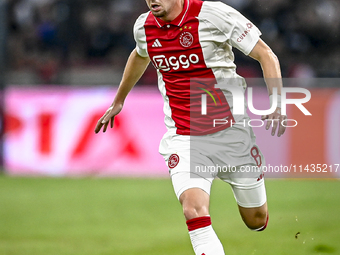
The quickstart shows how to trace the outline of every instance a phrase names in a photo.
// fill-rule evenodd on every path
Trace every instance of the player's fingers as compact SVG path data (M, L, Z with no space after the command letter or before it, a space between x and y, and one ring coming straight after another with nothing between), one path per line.
M97 123L95 129L95 133L97 133L101 130L102 126L103 126L102 121L104 117L104 116L100 118Z
M272 120L273 122L271 135L274 136L277 129L279 123L278 119L274 119Z
M102 121L103 124L108 123L117 113L116 114L113 110L113 107L111 106L106 112L105 116Z
M286 127L284 126L280 123L278 132L277 136L279 137L284 134Z
M268 116L268 118L266 118L267 120L266 126L266 130L268 130L272 124L273 121L272 118Z
M105 113L100 119L97 124L95 130L96 133L98 133L103 126L103 132L106 132L109 124L112 129L114 125L114 117L121 111L122 107L122 105L118 105L117 107L112 107L114 106L109 107Z
M108 121L105 121L105 120L108 115L110 108L105 112L105 114L98 120L95 131L97 134L104 125L103 132L105 132L106 131L108 123Z
M279 118L275 113L272 117L272 136L274 136L276 132L277 127L279 124Z
M98 123L95 128L95 133L98 133L100 130L102 126L102 124L100 123Z
M104 124L103 131L105 133L109 124L109 122L107 122Z
M102 121L102 124L105 124L109 122L112 117L113 116L108 115L106 116L105 117Z
M280 119L280 124L279 122L280 126L279 124L278 137L279 137L285 133L286 127L286 116L281 116Z
M111 113L106 116L105 117L102 121L102 125L103 124L108 126L110 123L110 127L113 128L114 124L114 118L115 116Z
M114 124L114 116L113 118L112 116L111 121L110 127L113 128Z
M268 115L262 115L261 117L261 121L262 120L268 119Z

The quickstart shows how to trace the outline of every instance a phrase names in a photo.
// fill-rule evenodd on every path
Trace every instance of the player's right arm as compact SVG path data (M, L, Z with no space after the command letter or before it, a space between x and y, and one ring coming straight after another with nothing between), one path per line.
M113 102L101 118L99 119L95 128L95 133L98 133L103 126L103 132L106 132L108 126L111 120L111 128L113 127L114 117L122 110L124 102L128 94L143 74L151 60L147 57L143 57L138 54L135 48L131 53L126 64L122 79L119 86L118 90Z

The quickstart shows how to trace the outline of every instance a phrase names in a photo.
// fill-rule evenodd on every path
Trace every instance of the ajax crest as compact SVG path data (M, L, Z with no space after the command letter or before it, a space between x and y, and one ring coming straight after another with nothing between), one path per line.
M189 32L185 32L187 31L183 32L182 32L179 38L180 44L184 47L190 47L193 43L194 38L192 34Z
M179 156L176 154L172 154L169 159L168 162L168 167L171 169L177 166L179 162Z

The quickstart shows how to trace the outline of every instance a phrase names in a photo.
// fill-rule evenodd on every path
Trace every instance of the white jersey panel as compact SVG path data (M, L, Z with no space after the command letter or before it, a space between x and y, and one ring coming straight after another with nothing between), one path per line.
M198 17L199 23L199 36L205 62L207 67L212 69L217 82L227 82L229 86L236 87L244 92L246 89L246 83L243 77L239 76L236 72L236 66L234 63L234 55L231 48L235 47L245 54L248 55L258 41L261 33L253 24L235 9L220 2L207 2L209 1L203 3L201 11ZM231 92L225 89L222 89L231 109L233 109L233 97ZM238 122L249 117L246 115L234 115L235 122ZM245 101L244 105L246 113L247 105Z
M144 25L149 13L145 13L141 15L140 15L138 19L136 21L134 25L133 31L134 33L134 38L136 42L136 49L138 54L143 57L148 57L147 45L146 40L146 36L145 32Z
M147 43L145 30L144 25L149 14L149 12L146 12L148 13L141 14L135 23L134 28L134 36L136 43L136 49L138 54L143 57L149 57L148 51L147 48ZM171 108L169 103L169 99L167 95L166 94L166 89L162 74L157 70L158 83L158 87L164 101L163 111L165 115L164 121L166 126L169 131L176 133L176 130L175 121L171 118L172 114Z
M172 114L168 96L166 94L166 89L162 74L157 70L158 82L158 87L161 94L164 100L163 111L165 115L164 122L169 132L171 132L176 133L176 129L177 129L175 125L175 121L171 118Z
M258 28L254 25L246 18L243 15L233 8L223 3L219 2L213 2L205 1L203 5L200 13L198 18L202 24L202 22L206 23L206 27L210 32L210 40L215 41L220 48L220 44L224 44L226 41L230 46L235 47L246 55L248 55L254 47L258 41L261 34ZM232 48L225 48L230 50ZM205 32L204 35L208 35Z

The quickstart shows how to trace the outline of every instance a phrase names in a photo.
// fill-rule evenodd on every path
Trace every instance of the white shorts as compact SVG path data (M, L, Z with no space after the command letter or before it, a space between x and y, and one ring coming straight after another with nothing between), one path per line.
M237 202L242 207L248 208L261 207L266 201L266 193L263 175L262 167L265 163L264 157L255 143L255 136L251 127L244 127L240 125L234 125L234 126L213 134L201 136L186 136L169 133L165 134L160 144L159 151L164 158L168 167L176 195L179 198L184 191L193 188L200 188L210 195L211 186L214 179L217 177L230 184Z

